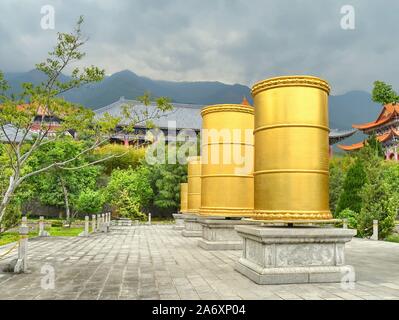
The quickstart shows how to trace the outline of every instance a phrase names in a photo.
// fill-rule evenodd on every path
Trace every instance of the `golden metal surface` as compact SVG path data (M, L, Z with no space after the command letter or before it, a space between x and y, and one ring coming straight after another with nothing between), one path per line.
M188 206L188 183L181 183L180 186L180 212L184 213L187 212Z
M215 105L204 108L201 112L203 120L203 131L212 130L219 133L220 136L202 135L202 167L201 190L201 202L200 215L210 216L241 217L251 216L253 212L253 190L254 186L253 175L253 158L254 148L253 144L254 110L252 106L229 104L225 105ZM237 161L240 157L244 162Z
M332 218L329 208L329 183L328 96L330 88L327 82L318 78L306 76L289 76L264 80L254 85L252 89L255 108L255 150L254 189L255 197L253 218L261 220L323 220Z
M187 212L193 214L198 214L201 203L201 157L190 157L188 160L188 189Z

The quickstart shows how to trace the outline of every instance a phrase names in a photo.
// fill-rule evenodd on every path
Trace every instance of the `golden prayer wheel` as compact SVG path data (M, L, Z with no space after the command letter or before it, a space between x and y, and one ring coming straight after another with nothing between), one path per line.
M254 190L255 195L254 208L254 218L262 220L323 220L332 218L329 208L329 152L328 99L330 88L327 82L319 78L308 76L286 76L268 79L257 83L252 88L255 110L255 128L254 133L255 147Z
M225 104L205 107L200 113L203 119L202 132L202 161L201 202L200 215L210 216L241 217L251 216L253 212L254 198L253 190L254 186L253 169L254 143L253 144L254 110L250 105Z
M187 213L198 214L199 209L201 204L201 157L190 157L188 160L188 192Z
M186 183L181 183L180 186L180 212L184 213L187 212L188 204L188 184Z

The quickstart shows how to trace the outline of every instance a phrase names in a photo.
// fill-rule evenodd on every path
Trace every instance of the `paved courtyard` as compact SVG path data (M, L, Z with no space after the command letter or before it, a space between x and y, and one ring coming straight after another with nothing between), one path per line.
M353 288L342 288L340 284L258 285L235 271L232 267L240 255L240 251L206 251L197 247L197 239L182 237L180 231L174 230L172 225L145 225L128 227L112 227L109 234L94 234L87 238L37 238L29 240L29 266L31 273L18 275L5 273L0 273L0 299L195 299L365 299L399 299L399 244L355 239L347 246L347 263L354 266L358 281ZM55 280L53 289L43 289L42 284L48 275L40 273L46 270L54 270ZM0 266L16 256L15 252L5 260L0 261ZM0 247L0 257L10 246Z

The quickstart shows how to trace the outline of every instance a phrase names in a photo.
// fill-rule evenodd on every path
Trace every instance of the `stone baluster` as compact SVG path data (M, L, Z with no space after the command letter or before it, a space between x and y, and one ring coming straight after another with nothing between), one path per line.
M89 217L87 214L85 217L84 231L79 234L79 236L85 237L89 236Z
M343 219L343 229L348 229L348 219Z
M27 217L25 216L23 217L22 218L22 222L20 227L19 230L20 237L18 253L18 258L15 265L14 270L15 273L22 273L27 272L27 260L28 242L28 238L29 228L27 224Z
M41 237L45 237L49 236L49 233L46 231L45 230L44 216L40 216L39 221L39 231L38 236Z
M105 215L103 212L101 215L101 231L103 232L107 231L105 229Z
M96 215L93 214L92 217L92 232L96 232Z
M151 213L148 213L148 225L151 225Z
M99 214L97 214L97 228L96 228L98 232L102 231L100 229L101 219L101 215Z
M371 237L372 240L378 240L378 220L373 220L373 233Z

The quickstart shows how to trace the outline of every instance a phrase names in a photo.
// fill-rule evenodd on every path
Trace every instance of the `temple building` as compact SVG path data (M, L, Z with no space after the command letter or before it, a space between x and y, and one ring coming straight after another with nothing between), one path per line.
M399 161L398 149L399 141L399 104L390 104L384 105L380 114L376 120L372 122L361 124L354 124L353 127L367 135L375 134L379 142L381 143L384 150L386 159ZM350 145L338 145L339 148L346 151L352 151L361 149L364 145L365 141L363 141L358 143Z
M134 132L126 133L124 127L129 124L129 120L123 114L123 109L125 105L133 108L139 112L145 107L141 102L134 100L129 100L122 97L119 100L109 105L96 110L95 111L97 117L100 117L106 113L114 117L120 117L121 121L116 128L116 132L109 141L113 143L122 144L126 146L133 145L140 145L148 143L145 139L146 133L149 129L142 123L138 123L135 127ZM167 141L171 139L168 135L168 124L173 121L176 126L176 134L185 129L189 129L194 130L196 134L199 134L202 122L200 112L204 105L176 103L172 103L174 108L159 115L159 117L153 120L154 126L163 131ZM357 130L349 130L341 131L336 129L332 129L329 136L330 150L330 154L332 154L331 146L354 134ZM150 105L148 108L149 114L156 109L155 105ZM240 104L250 105L245 96Z

